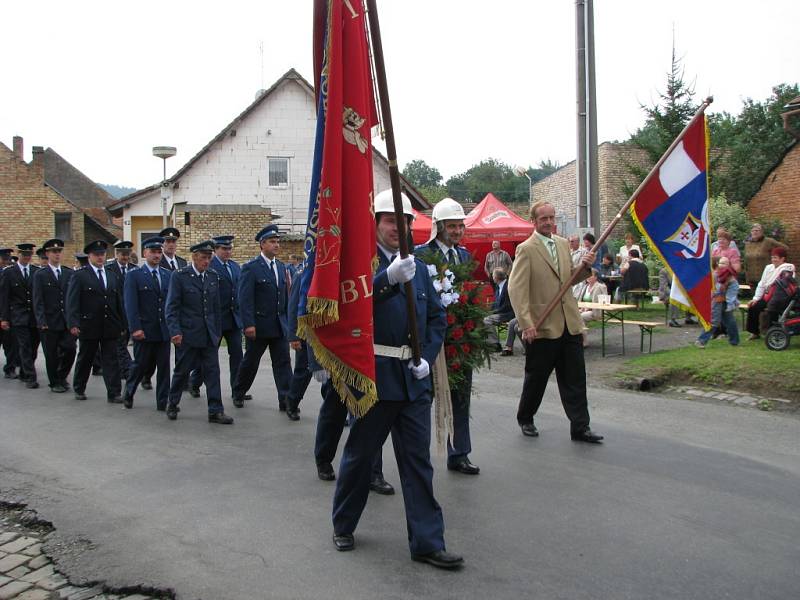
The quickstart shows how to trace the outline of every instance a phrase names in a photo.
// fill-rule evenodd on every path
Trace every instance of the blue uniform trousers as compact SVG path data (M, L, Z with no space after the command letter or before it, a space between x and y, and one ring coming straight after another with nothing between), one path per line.
M233 398L243 397L251 387L257 374L261 358L268 347L269 349L274 380L278 393L279 406L284 407L289 391L292 375L291 362L287 337L271 338L258 338L246 340L246 351L239 368L233 388Z
M469 421L472 381L472 370L466 374L466 380L460 388L451 390L451 395L453 414L453 441L448 436L448 464L453 465L463 458L467 457L471 450L470 426Z
M441 509L434 497L432 485L433 469L430 459L431 419L431 401L410 402L379 401L367 414L352 425L342 458L333 505L333 525L335 534L353 534L367 501L374 454L379 452L390 431L398 467L403 493L410 550L412 554L424 554L444 549L444 523Z
M184 345L178 346L176 350L176 361L169 392L169 405L177 407L180 401L181 396L189 380L190 372L196 365L202 370L206 389L209 415L225 412L222 404L218 352L218 348L212 344L202 347L191 347Z
M295 410L297 409L312 378L312 374L309 368L308 357L308 352L306 342L302 341L300 350L295 351L295 362L287 399L287 408Z
M243 358L242 343L242 336L240 328L222 331L222 338L225 338L228 353L229 363L230 383L232 391L233 390L239 368ZM196 389L200 388L203 383L203 377L202 370L198 368L192 371L190 378L191 387Z
M20 370L19 379L26 381L36 381L37 377L35 367L35 362L37 357L39 342L39 332L35 327L19 326L12 326L10 330L11 334L15 337Z
M323 400L318 416L314 451L315 459L317 465L333 463L338 446L348 415L347 409L332 384L330 380L322 385L321 390ZM382 467L382 452L380 448L374 456L372 471L372 479L378 477L383 478Z
M66 383L68 375L72 369L76 354L76 338L67 330L48 330L39 331L45 359L45 364L50 387L60 383Z
M146 372L157 372L156 387L156 406L160 409L166 408L170 384L169 374L170 342L166 341L152 342L134 340L134 356L126 383L126 395L133 397Z
M11 330L5 331L0 330L0 336L2 340L2 345L6 361L3 370L5 374L14 373L19 366L19 359L18 350L16 344L16 340L15 336Z

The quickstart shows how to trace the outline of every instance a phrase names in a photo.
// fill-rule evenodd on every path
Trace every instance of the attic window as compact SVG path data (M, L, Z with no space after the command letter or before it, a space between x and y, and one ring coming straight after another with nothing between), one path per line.
M269 187L287 187L289 182L289 158L280 158L270 157L268 160L268 183Z

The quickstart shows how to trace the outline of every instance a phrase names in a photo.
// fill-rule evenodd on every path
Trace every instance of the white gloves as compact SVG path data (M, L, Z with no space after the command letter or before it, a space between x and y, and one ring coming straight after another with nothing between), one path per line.
M329 380L330 376L327 370L318 370L313 372L313 376L314 380L321 384L325 384Z
M424 358L420 358L420 365L415 365L413 359L409 361L408 368L411 370L414 377L419 380L426 378L430 373L430 368L428 362Z
M387 269L387 278L390 285L394 285L398 283L404 283L413 279L416 271L416 265L413 255L409 255L405 258L399 258L399 257L392 262Z

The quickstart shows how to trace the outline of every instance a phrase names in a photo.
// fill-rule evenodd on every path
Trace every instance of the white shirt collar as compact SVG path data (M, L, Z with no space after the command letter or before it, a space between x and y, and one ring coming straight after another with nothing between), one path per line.
M274 264L275 258L269 259L271 258L266 257L263 253L263 252L259 254L265 262L266 262L267 266L272 266L270 265Z
M448 250L452 249L455 250L455 246L449 246L442 242L439 238L435 238L434 242L435 241L437 245L445 256L447 255Z
M399 250L395 251L388 249L382 245L383 244L378 243L378 246L381 250L389 262L391 262L393 257L399 254Z
M201 273L198 271L193 262L191 264L193 270L195 274L199 277L201 276Z
M18 262L17 264L21 271L22 272L24 273L24 270L27 269L30 271L31 263L29 263L26 265L22 265L22 264Z
M55 274L63 268L59 265L58 267L52 265L48 263L48 265L54 274Z
M551 242L555 242L554 241L552 237L545 236L540 233L537 231L535 231L535 235L544 243L547 245Z

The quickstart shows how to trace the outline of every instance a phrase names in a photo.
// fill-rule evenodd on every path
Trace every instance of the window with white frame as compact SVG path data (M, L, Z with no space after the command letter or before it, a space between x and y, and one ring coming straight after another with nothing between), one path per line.
M268 183L269 187L287 187L289 183L289 159L281 157L268 157Z

